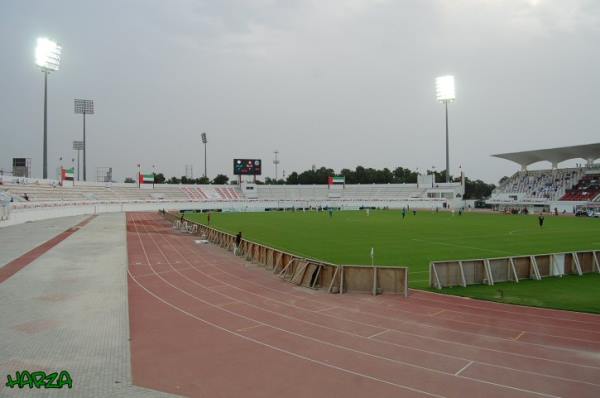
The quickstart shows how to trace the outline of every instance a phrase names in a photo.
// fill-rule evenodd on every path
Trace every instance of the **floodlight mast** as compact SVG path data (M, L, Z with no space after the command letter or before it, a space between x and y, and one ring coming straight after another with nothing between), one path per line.
M86 181L86 114L93 114L95 113L93 100L79 99L74 99L74 113L83 115L83 162L83 180Z
M62 47L55 42L46 38L38 38L35 53L35 62L38 67L40 67L44 75L44 110L43 133L43 178L48 179L47 150L47 77L50 72L59 70Z
M277 183L278 177L278 166L280 162L278 158L279 151L277 150L276 150L272 153L274 153L274 158L273 163L275 166L275 183Z
M455 87L454 76L448 75L436 78L436 94L437 100L445 105L445 117L446 139L446 182L449 183L450 181L449 150L449 139L448 116L448 102L454 102L455 98Z
M207 178L207 136L205 132L204 131L201 135L202 142L204 145L204 177Z

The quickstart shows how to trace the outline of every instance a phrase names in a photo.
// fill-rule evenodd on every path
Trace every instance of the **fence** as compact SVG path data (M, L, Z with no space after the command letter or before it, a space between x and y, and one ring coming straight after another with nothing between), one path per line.
M242 256L247 260L265 268L289 283L313 289L326 289L329 293L360 292L367 292L374 295L385 293L400 294L407 298L408 290L408 267L382 266L338 265L318 260L303 257L248 240L243 238L237 254ZM236 236L201 224L185 221L179 224L181 229L191 233L196 233L202 236L207 240L229 251L234 250ZM166 212L165 217L176 225L180 221L178 216Z
M523 279L531 279L540 280L545 277L566 275L571 274L581 275L585 273L600 272L600 252L595 250L568 252L535 255L463 260L437 261L430 263L430 286L439 289L444 287L461 286L465 287L469 285L478 284L495 285L493 283L511 281L517 283Z

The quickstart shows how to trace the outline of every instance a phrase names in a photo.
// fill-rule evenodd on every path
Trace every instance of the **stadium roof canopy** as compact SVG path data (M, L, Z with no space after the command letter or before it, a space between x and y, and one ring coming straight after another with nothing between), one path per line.
M594 144L590 144L564 147L527 151L499 154L492 155L492 156L512 161L520 165L524 168L529 165L541 161L546 161L551 162L554 168L559 163L567 160L580 158L590 162L600 158L600 142Z

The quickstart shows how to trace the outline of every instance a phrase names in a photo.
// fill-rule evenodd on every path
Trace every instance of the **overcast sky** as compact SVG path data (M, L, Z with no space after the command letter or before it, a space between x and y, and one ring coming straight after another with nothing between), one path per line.
M174 1L155 0L51 1L3 0L0 6L1 63L0 88L0 167L10 168L12 157L32 157L34 176L42 176L43 75L33 63L36 38L43 35L56 40L63 46L61 69L49 76L49 169L52 173L60 157L73 158L72 141L81 137L81 115L73 115L73 98L93 98L97 114L88 117L88 179L94 179L96 166L112 166L117 180L136 174L136 165L141 162L143 171L151 171L153 163L168 176L185 174L185 164L192 164L195 178L203 173L202 131L208 134L208 175L231 174L233 157L263 158L265 175L273 176L273 150L280 150L280 174L322 165L334 168L373 167L445 168L444 107L435 101L435 76L455 74L458 100L450 105L451 171L461 165L468 176L492 182L519 169L517 165L489 156L496 153L598 142L600 137L600 0L252 0Z

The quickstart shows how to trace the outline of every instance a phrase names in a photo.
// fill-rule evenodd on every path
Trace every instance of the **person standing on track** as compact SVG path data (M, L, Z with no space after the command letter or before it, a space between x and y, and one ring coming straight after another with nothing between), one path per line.
M234 255L236 255L237 256L239 251L242 239L242 233L240 232L239 231L235 238Z

